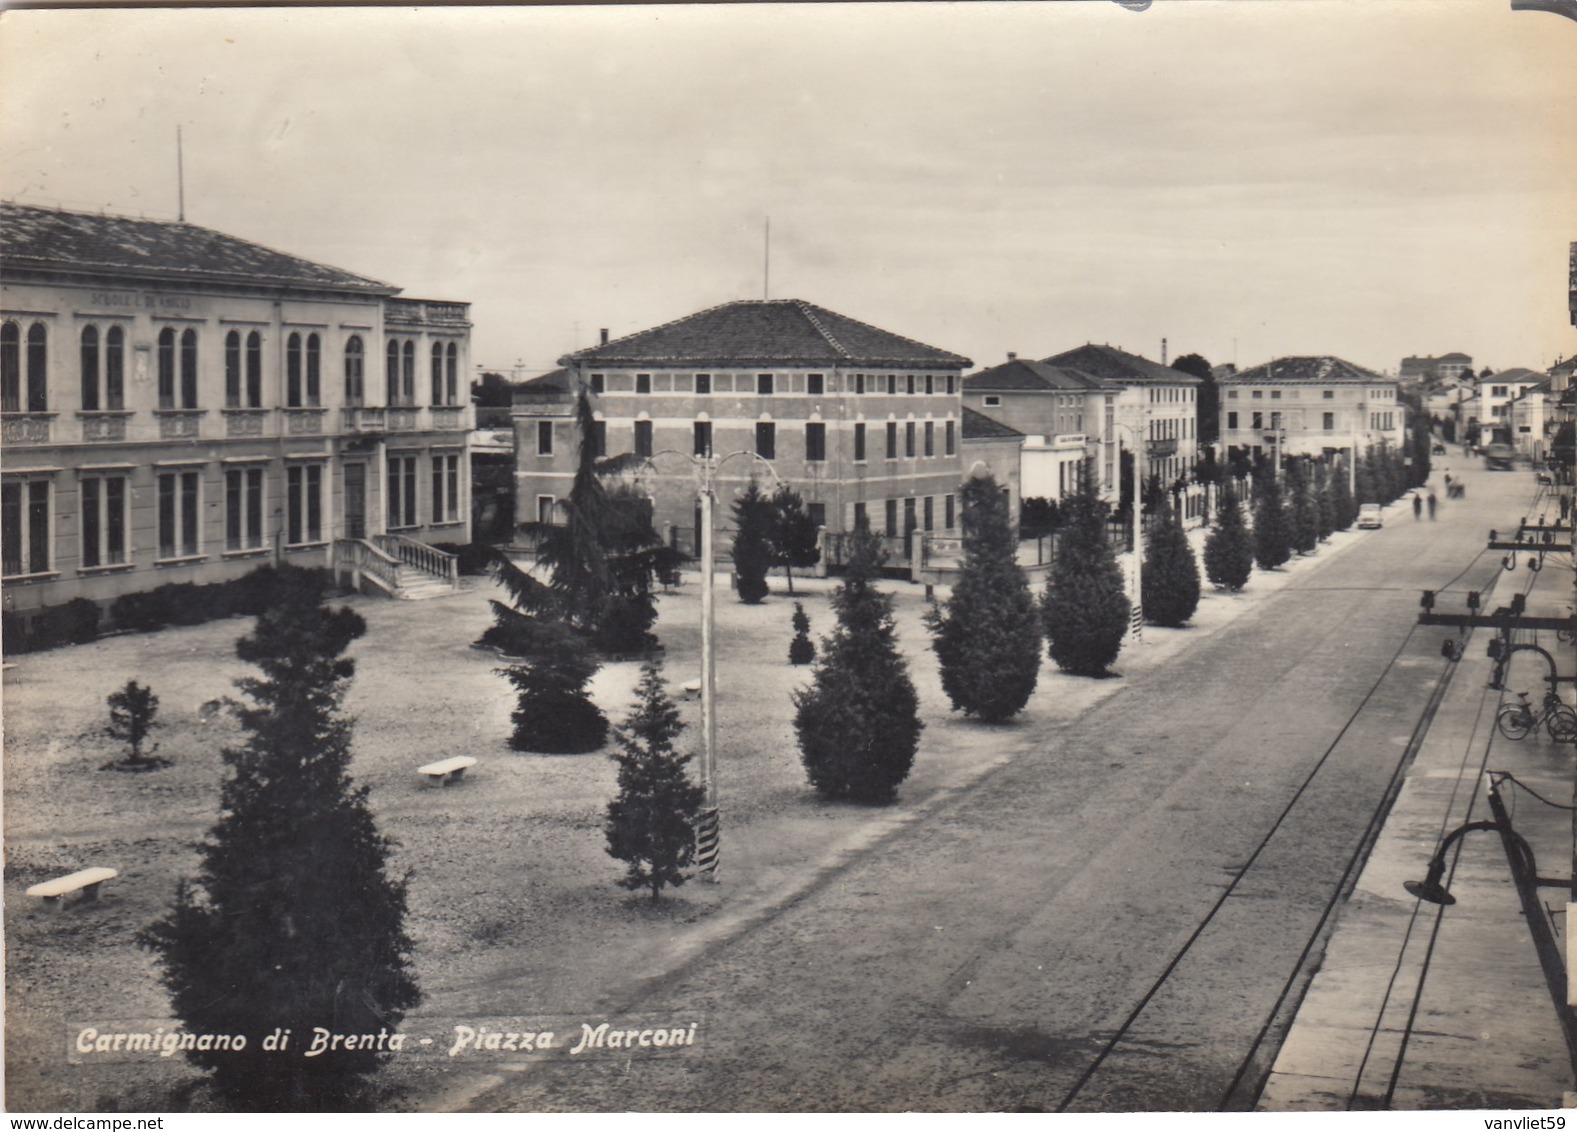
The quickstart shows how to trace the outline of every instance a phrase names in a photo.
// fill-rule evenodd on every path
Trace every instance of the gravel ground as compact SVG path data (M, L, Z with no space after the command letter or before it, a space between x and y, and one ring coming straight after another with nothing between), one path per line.
M1014 722L989 728L949 714L919 617L926 608L921 587L893 582L897 621L927 725L913 772L892 808L820 804L806 787L793 736L789 693L810 671L786 664L792 604L778 576L767 603L749 607L719 593L719 795L723 821L721 885L692 881L655 904L616 886L623 866L606 855L601 822L615 783L615 764L604 755L542 756L509 751L511 698L494 654L470 646L489 622L490 581L469 578L463 593L420 603L348 598L368 622L346 707L356 720L354 778L367 786L381 829L399 843L392 869L411 874L408 929L416 944L415 973L426 998L406 1025L446 1029L447 1020L528 1013L584 1014L628 1004L641 985L792 896L831 863L860 848L1118 690L1122 682L1068 678L1046 662L1031 706ZM193 846L215 819L223 746L237 738L232 722L200 711L248 670L233 654L250 622L235 619L26 656L5 677L6 1093L11 1111L165 1111L212 1106L195 1073L174 1057L157 1065L66 1065L67 1034L114 1019L170 1025L166 995L134 934L162 913L179 878L195 870ZM118 751L103 734L106 695L134 676L160 695L160 753L175 765L146 775L100 770ZM432 1111L456 1109L493 1079L455 1071L431 1059L397 1059L380 1075L385 1107ZM1189 631L1146 629L1144 644L1125 649L1118 669L1159 665L1319 557L1255 579L1244 595L1208 595ZM691 575L658 603L665 676L674 690L699 674L699 585ZM47 909L23 894L28 885L92 864L119 869L98 902ZM594 698L616 723L632 701L640 666L627 662L605 665L593 683ZM482 760L456 787L434 788L414 772L420 763L464 752ZM828 581L796 579L817 639L832 626ZM689 742L698 743L699 704L683 703Z

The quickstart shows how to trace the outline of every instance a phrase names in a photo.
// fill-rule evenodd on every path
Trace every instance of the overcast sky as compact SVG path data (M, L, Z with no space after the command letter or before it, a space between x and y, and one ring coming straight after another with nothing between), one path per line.
M1566 309L1568 243L1577 238L1577 22L1491 0L1163 0L1139 13L1102 0L1056 3L462 9L9 11L0 16L0 198L173 219L177 208L175 127L184 131L187 220L402 286L408 296L471 301L476 363L540 373L607 326L615 337L764 290L763 227L771 217L770 295L808 300L991 365L1011 351L1037 358L1095 340L1158 358L1161 345L1246 367L1283 354L1326 353L1394 372L1404 354L1470 353L1479 367L1544 366L1577 350Z

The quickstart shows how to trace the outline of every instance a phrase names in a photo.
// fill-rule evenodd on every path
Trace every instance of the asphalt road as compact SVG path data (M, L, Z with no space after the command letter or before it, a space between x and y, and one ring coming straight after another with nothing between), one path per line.
M1414 628L1420 589L1445 587L1483 548L1486 531L1533 492L1528 474L1472 474L1467 501L1442 502L1439 522L1401 517L1298 577L1164 670L1142 674L1073 724L1045 734L1004 732L1022 754L841 871L811 893L653 990L638 1009L705 1017L706 1045L683 1058L535 1065L475 1102L493 1110L1160 1111L1247 1107L1318 952L1319 931L1368 835L1447 665L1438 654L1444 630ZM1486 555L1455 589L1490 583L1500 562Z

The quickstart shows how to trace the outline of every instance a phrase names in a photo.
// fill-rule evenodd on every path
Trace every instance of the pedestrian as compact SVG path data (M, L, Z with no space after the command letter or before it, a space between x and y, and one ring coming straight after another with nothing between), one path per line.
M1413 495L1412 505L1415 521L1420 520L1423 504L1420 495L1415 491Z
M1444 483L1449 495L1449 490L1452 483L1452 478L1448 470L1444 475Z
M1433 490L1428 494L1427 503L1428 513L1431 521L1435 521L1436 515L1437 500Z

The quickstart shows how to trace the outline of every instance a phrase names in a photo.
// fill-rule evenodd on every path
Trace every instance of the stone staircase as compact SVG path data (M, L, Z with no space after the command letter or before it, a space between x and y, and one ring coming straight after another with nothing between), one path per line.
M460 588L456 557L399 535L376 535L367 540L345 539L336 541L336 567L348 583L362 592L379 594L399 600L424 600L458 592Z
M400 600L421 600L450 595L457 592L449 581L410 565L402 564L397 571L396 592L393 596Z

